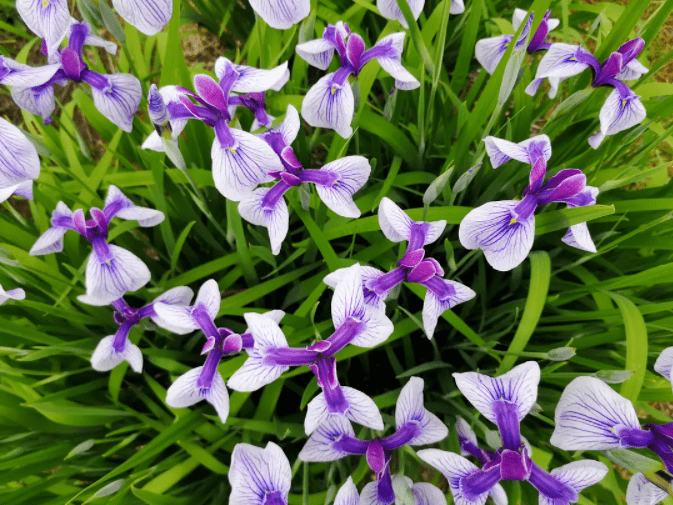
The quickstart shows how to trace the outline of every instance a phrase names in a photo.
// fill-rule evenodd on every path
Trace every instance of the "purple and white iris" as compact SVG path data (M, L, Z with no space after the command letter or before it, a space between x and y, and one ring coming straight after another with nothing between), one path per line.
M0 306L6 302L11 299L12 300L20 301L25 299L25 291L21 288L17 288L8 290L4 290L0 285Z
M645 424L641 427L637 414L631 402L620 395L604 382L594 377L577 377L566 387L556 408L555 417L555 429L550 440L551 444L563 450L600 450L642 448L648 448L660 458L669 473L673 471L673 423L659 424Z
M24 134L21 130L4 119L0 118L0 204L13 195L19 196L33 200L33 182L40 176L40 161L35 147Z
M68 19L69 24L67 31L69 41L68 46L60 50L57 45L50 47L46 38L41 49L49 57L49 61L56 64L31 70L47 74L56 67L50 78L42 81L43 75L35 82L22 79L20 83L11 84L18 81L2 80L5 84L14 86L11 90L11 96L22 109L42 117L45 124L49 124L55 108L54 85L65 86L70 81L78 83L85 82L91 86L95 106L104 116L121 129L128 132L132 131L133 117L139 106L142 96L140 81L132 75L119 73L104 75L88 69L82 57L84 45L102 46L113 55L116 51L116 45L92 34L90 26L86 23L81 23ZM29 76L27 68L18 70L25 72L24 78ZM0 76L3 71L0 65Z
M655 505L669 496L669 493L650 481L641 473L637 471L631 478L627 487L626 500L627 505Z
M115 334L102 338L91 356L91 363L94 370L103 372L111 370L124 361L128 362L133 370L137 373L142 373L143 358L139 347L129 341L129 334L132 328L145 318L149 318L160 327L171 330L171 326L160 318L154 309L155 304L160 303L181 306L187 306L193 297L193 291L187 287L177 287L163 293L152 302L138 309L129 306L123 298L114 301L110 304L115 308L114 320L120 326Z
M96 208L90 209L91 219L86 220L82 208L72 212L65 203L59 202L51 217L51 227L40 236L30 251L30 255L44 255L63 251L63 237L67 231L71 230L83 235L92 246L93 250L89 257L86 269L86 294L77 298L82 302L91 305L107 305L123 297L124 293L136 291L148 283L151 276L148 268L137 256L125 249L108 243L109 226L112 219L116 217L126 220L136 220L141 227L152 227L164 221L164 214L160 211L137 206L114 186L110 186L103 210Z
M291 484L292 472L290 464L282 449L273 442L269 442L264 449L243 443L236 444L232 453L231 464L228 477L232 490L228 501L229 505L287 505Z
M436 449L420 450L417 454L421 459L438 469L447 479L456 504L463 505L476 504L483 505L490 494L499 499L501 491L493 488L502 480L527 481L539 491L541 505L567 505L578 501L580 492L585 488L598 482L607 474L608 468L600 462L586 460L576 461L553 470L548 473L532 462L528 447L523 443L520 431L520 422L528 413L535 402L540 375L539 366L534 362L525 362L496 379L474 372L453 374L459 389L472 405L486 418L497 425L503 446L495 452L483 451L477 447L469 433L461 437L461 450L476 457L482 465L481 469L464 457L456 454Z
M491 75L494 71L511 43L513 39L513 35L501 35L499 36L479 40L476 45L475 50L475 57L486 71ZM532 37L527 47L527 52L531 55L538 51L548 50L551 44L544 42L549 32L553 30L559 25L560 21L554 18L550 18L552 12L549 10L545 14L538 28ZM516 7L512 19L513 30L517 31L526 17L527 11ZM517 42L517 48L520 48L524 44L533 21L533 13L527 18L527 24Z
M310 0L250 0L250 4L254 11L270 26L274 28L284 30L290 28L308 16L310 12Z
M305 169L295 156L291 144L296 137L300 127L299 115L293 105L288 105L284 121L280 125L258 135L274 150L282 163L283 169L269 173L277 182L272 186L255 189L241 200L239 211L242 217L253 224L267 227L273 254L278 254L289 229L289 213L283 194L302 183L313 183L321 199L332 211L341 216L353 218L359 217L361 213L353 201L353 195L367 182L371 169L368 160L361 156L348 156L327 164L320 169Z
M397 0L377 0L377 7L381 15L385 18L391 20L396 20L400 22L404 28L409 28L408 24L401 11L397 3ZM425 0L407 0L414 19L418 20L425 4ZM452 0L450 7L450 14L454 15L463 13L465 9L464 2L463 0Z
M345 417L331 415L325 419L313 433L298 456L302 461L313 462L326 462L339 460L349 455L364 455L369 466L376 475L376 481L369 483L362 489L359 505L384 505L394 503L396 499L390 467L392 452L406 445L416 446L432 444L443 440L448 434L448 430L442 421L424 407L423 398L423 379L413 376L402 390L397 402L395 416L396 432L386 437L379 437L366 441L357 439L350 423ZM413 485L412 489L417 505L442 503L443 493L431 484Z
M426 222L414 221L408 217L406 213L389 198L385 197L381 201L378 214L381 229L386 237L393 242L408 241L408 247L402 259L398 261L396 268L387 273L372 267L362 267L362 286L365 302L369 305L385 311L385 300L390 290L403 282L417 283L427 288L423 311L423 325L428 338L432 338L439 317L446 310L474 298L475 292L466 286L443 278L444 272L438 261L430 257L425 257L424 247L436 241L442 235L447 221ZM345 269L340 269L325 277L324 282L333 288L340 281Z
M535 210L540 206L555 202L566 203L568 207L595 205L598 188L586 185L586 176L579 169L564 169L545 181L547 162L551 156L551 142L545 134L517 143L489 136L485 139L486 149L494 169L512 159L531 165L529 185L524 191L522 201L513 200L489 202L470 211L461 222L459 230L460 243L467 249L481 249L490 265L498 271L509 271L523 262L532 248L535 232ZM590 252L597 252L585 222L569 227L562 241L570 246Z
M322 38L309 41L296 46L296 53L313 66L323 70L328 68L336 50L340 60L340 67L338 71L325 75L308 91L303 101L301 114L308 124L315 127L325 127L335 130L342 138L348 138L352 133L351 123L354 115L354 95L348 79L351 75L357 77L364 66L375 58L384 70L394 78L396 88L410 90L420 87L420 83L401 63L405 32L399 32L384 37L371 48L366 51L364 40L357 34L351 33L347 24L339 22L335 25L329 25L325 28Z
M526 89L526 93L534 95L545 78L549 79L551 87L549 95L552 99L556 95L559 83L563 80L580 73L588 68L592 69L594 76L591 87L610 87L615 88L608 97L599 114L600 124L600 131L589 139L590 145L596 150L607 135L612 135L632 127L641 122L646 116L646 111L639 98L623 81L636 80L649 71L636 58L644 48L644 39L636 38L625 43L601 64L588 50L581 46L554 42L540 62L534 79Z
M287 62L270 70L264 70L236 64L221 56L216 62L215 70L218 80L204 74L199 74L194 77L195 92L176 86L168 86L160 89L159 93L170 115L170 125L174 141L183 130L188 119L198 119L214 129L216 137L211 150L213 177L216 187L225 198L234 201L242 201L258 184L274 180L268 172L283 172L283 164L272 148L261 138L245 131L229 127L235 108L240 105L252 108L258 120L265 111L261 94L270 89L279 90L288 80ZM165 146L159 133L155 130L144 143L143 148L165 152ZM157 101L154 108L158 118L161 114L161 106L158 101L159 97L155 94ZM271 121L267 118L261 124L268 127ZM245 98L231 93L249 93Z
M361 347L372 347L385 341L393 331L393 323L376 308L366 305L362 291L361 267L357 264L349 268L336 288L332 301L332 315L335 331L329 338L317 342L305 348L290 348L284 335L277 322L270 318L255 314L246 314L254 344L244 365L232 375L228 383L231 389L245 392L254 391L274 381L292 366L308 366L315 375L322 392L309 403L305 423L306 434L313 432L330 414L336 414L373 429L383 429L383 421L373 401L366 394L349 387L342 387L339 383L336 370L336 354L349 344Z

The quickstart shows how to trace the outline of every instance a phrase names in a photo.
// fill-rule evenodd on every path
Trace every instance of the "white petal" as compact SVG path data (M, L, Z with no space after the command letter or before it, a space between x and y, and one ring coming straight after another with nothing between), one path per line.
M46 120L49 118L54 111L56 105L55 101L53 85L33 88L29 87L13 87L10 91L12 98L19 107Z
M6 57L0 56L0 63L11 71L0 79L0 83L8 86L31 87L39 86L45 83L53 77L56 72L61 66L60 64L47 65L38 67L33 67L17 62Z
M378 213L379 223L382 231L388 240L395 242L408 241L411 233L411 227L414 221L409 218L404 211L386 196L380 202Z
M335 74L331 73L324 76L309 90L303 100L301 114L305 121L312 126L329 128L335 130L342 138L349 138L353 132L351 124L354 113L354 96L350 85L347 80L341 87L332 87L332 80Z
M198 379L203 367L197 367L187 372L181 376L167 389L166 404L173 408L185 408L195 404L204 399L214 407L223 424L225 423L229 413L229 396L224 381L218 371L215 373L211 387L206 389L198 388L197 383Z
M152 302L153 304L160 303L182 307L187 307L190 303L194 295L194 294L191 288L184 286L181 286L170 289L159 296ZM155 324L163 328L167 328L168 323L164 321L157 315L151 318Z
M63 251L63 237L68 229L63 227L54 227L52 226L40 236L29 252L30 255L43 255ZM52 214L52 220L59 217L72 217L73 213L62 201L57 204L56 208Z
M250 0L251 6L269 26L278 29L285 30L291 28L292 26L308 16L310 12L310 0Z
M488 493L488 495L493 501L493 505L508 505L509 502L507 498L507 494L504 488L499 484L494 485Z
M163 212L153 209L145 208L137 206L128 198L114 185L109 185L108 192L105 203L105 207L114 206L113 212L110 217L117 217L126 220L136 220L141 227L152 227L162 222L165 217Z
M570 227L562 239L563 242L573 247L593 253L598 252L588 229L587 223L585 222Z
M527 11L519 8L515 8L512 18L512 24L514 31L517 31L521 24L527 16Z
M86 270L86 286L89 299L99 305L106 305L120 298L127 292L133 292L145 286L151 280L151 275L146 265L134 254L120 247L113 245L109 245L113 258L110 262L101 263L95 253L90 254Z
M360 501L360 497L357 489L350 475L347 480L341 487L337 493L334 501L334 505L359 505Z
M422 315L424 329L428 338L432 339L439 318L445 311L459 304L470 300L477 295L472 289L457 282L441 279L447 284L454 288L454 294L448 298L443 300L439 299L432 290L428 289L425 297Z
M453 376L459 389L466 398L479 412L492 422L496 423L496 416L493 409L494 403L499 400L503 400L514 403L517 407L518 417L520 421L528 414L537 397L537 390L540 378L540 367L535 361L528 361L515 367L504 375L494 378L474 372L454 373Z
M112 0L113 5L118 14L127 22L132 25L145 35L154 35L161 31L171 19L173 9L172 0Z
M333 212L344 217L357 218L362 214L353 201L353 194L359 190L368 180L371 170L369 162L364 156L348 156L329 163L319 170L333 173L336 177L334 184L327 186L316 184L316 189L321 199Z
M446 498L444 492L434 485L426 482L412 484L412 491L416 500L415 505L446 505Z
M640 78L641 76L649 71L643 64L638 61L639 60L634 59L628 63L616 77L616 79L623 80L635 80Z
M456 431L460 440L461 436L474 446L478 446L477 438L475 433L471 427L461 416L457 416L456 421ZM461 455L465 456L469 456L471 454L461 449Z
M654 370L658 373L666 378L667 380L672 381L671 374L673 370L673 347L668 347L661 352L656 361L654 365Z
M136 77L129 74L116 73L105 76L110 87L102 90L92 87L92 92L95 106L104 116L121 129L127 132L131 132L133 128L132 124L134 116L138 109L142 96L142 91L140 82Z
M380 13L384 18L392 20L398 20L404 28L408 28L408 25L396 1L397 0L377 0L377 7ZM409 5L414 19L418 20L425 4L425 0L408 0Z
M289 212L284 197L279 199L273 208L269 209L262 206L264 198L271 188L265 187L256 189L244 197L241 201L238 208L242 218L253 224L266 227L268 231L273 254L278 254L289 229Z
M368 305L364 305L364 314L361 319L365 324L364 330L355 337L350 343L358 347L370 348L382 343L391 335L394 330L394 325L386 315L382 312L378 306Z
M311 65L322 70L327 70L333 57L335 48L329 42L322 38L298 44L295 49L299 56Z
M152 150L158 152L165 152L166 148L163 139L155 129L146 139L141 146L142 149L147 150Z
M556 77L565 78L573 76L578 74L591 66L587 64L577 61L576 57L580 52L588 55L588 51L578 45L573 45L562 43L553 43L541 60L536 71L535 78Z
M21 131L21 130L4 119L0 118L0 188L6 188L10 186L18 186L11 192L14 193L20 184L29 180L37 179L40 174L40 161L35 147Z
M9 299L16 300L25 300L25 292L22 288L18 288L5 291L0 285L0 305L4 303Z
M455 15L463 13L465 11L464 0L452 0L451 3L450 10L450 14Z
M490 74L494 72L512 40L514 36L510 35L502 35L494 37L479 40L476 44L475 49L475 57L484 69Z
M180 334L187 334L199 328L192 316L192 311L191 307L175 305L171 305L161 302L155 302L154 309L158 316L154 320L157 325L173 333Z
M17 0L16 7L20 15L30 30L40 37L46 40L49 55L55 52L66 34L70 26L70 15L67 0L50 0L46 1L40 0Z
M455 505L484 505L489 494L488 492L483 493L472 500L466 497L462 488L461 481L466 477L475 472L479 471L478 467L465 458L453 453L436 449L427 449L416 452L420 459L431 465L442 473L448 481L454 500Z
M214 279L210 279L204 282L198 292L194 305L195 306L203 305L212 319L215 319L218 315L221 303L221 297L219 287L217 283Z
M141 373L143 365L143 356L138 346L127 340L123 351L117 354L112 345L116 335L110 335L100 340L91 358L91 363L94 370L103 372L111 370L124 361L128 362L135 373Z
M220 57L216 60L215 67L215 72L218 79L222 79L228 66L232 66L238 75L237 79L230 90L239 93L261 92L266 91L281 83L285 79L288 68L287 61L271 69L260 69L244 65L236 64L224 57Z
M629 96L626 100L622 99L619 92L616 88L607 98L601 110L599 115L601 127L600 128L601 132L604 136L611 135L632 127L640 123L646 116L646 111L639 98L634 95Z
M346 399L350 405L343 415L355 423L377 430L383 430L384 426L382 418L378 408L370 397L354 388L343 386L342 390ZM309 435L323 423L331 414L328 408L324 393L321 393L307 404L307 411L305 421L305 429L306 435Z
M547 135L542 134L517 143L491 136L486 137L484 141L487 153L494 168L498 167L511 159L533 165L536 160L531 155L531 144L534 144L534 154L540 154L544 157L545 161L549 161L552 153L551 142Z
M283 500L287 500L291 485L292 471L288 460L281 448L272 442L268 442L265 450L242 442L236 445L232 454L231 465L228 477L232 490L229 500L229 505L262 505L266 498L266 493L279 492Z
M608 472L608 468L601 462L588 460L575 461L554 469L549 473L566 485L574 489L578 494L584 489L601 481ZM541 493L539 503L542 505L555 505L554 500L546 500Z
M300 452L299 459L306 462L324 462L335 461L348 455L348 453L334 448L333 443L341 439L343 435L354 437L354 432L350 423L347 418L341 415L331 415L315 430Z
M409 445L425 445L438 442L448 436L448 429L445 425L438 417L431 413L424 407L423 394L424 380L418 377L412 377L409 381L403 388L397 401L395 416L396 426L398 429L408 423L413 423L417 425L419 430L416 436L406 443Z
M626 498L627 505L655 505L669 496L667 492L649 481L642 473L638 472L632 476L627 487Z
M382 38L375 46L391 45L395 54L394 56L380 56L376 58L382 68L395 79L395 87L404 90L411 90L420 87L420 82L401 64L401 57L405 36L405 32L397 32Z
M331 311L334 327L337 328L349 317L361 318L364 314L365 303L362 288L361 268L359 263L345 269L342 280L338 283L335 289L331 304Z

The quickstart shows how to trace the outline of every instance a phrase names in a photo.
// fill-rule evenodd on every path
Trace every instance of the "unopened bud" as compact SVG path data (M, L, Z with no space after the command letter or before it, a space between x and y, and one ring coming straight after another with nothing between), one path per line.
M164 126L169 122L170 116L165 104L162 96L156 84L152 84L149 91L148 100L149 115L152 122L157 126Z
M597 371L594 375L598 378L609 384L616 384L621 383L631 378L634 374L634 372L629 370L603 370Z
M550 350L547 354L547 359L554 361L565 361L570 359L576 355L575 348L569 347L562 347Z

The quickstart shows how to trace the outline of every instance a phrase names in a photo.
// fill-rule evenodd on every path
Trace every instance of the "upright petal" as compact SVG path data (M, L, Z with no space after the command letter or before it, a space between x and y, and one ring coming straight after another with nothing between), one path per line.
M161 31L168 23L172 16L173 6L171 0L111 0L115 9L126 22L132 25L145 35L154 35Z
M332 44L323 38L320 38L302 43L297 45L295 49L298 55L308 63L313 66L322 70L327 70L333 58L335 48Z
M257 14L269 25L274 28L282 30L288 29L308 16L310 12L310 0L250 0L250 4Z
M16 7L20 15L30 30L40 37L45 39L49 55L55 52L63 39L65 37L70 26L70 15L67 0L17 0Z
M654 370L668 380L673 382L672 376L671 374L673 370L673 347L668 347L661 352L656 361L654 365Z
M516 201L499 201L490 202L470 211L462 221L459 228L459 238L462 245L468 249L483 249L486 260L493 268L500 271L507 271L511 270L523 262L532 248L534 239L535 221L534 213L524 221L519 223L513 216L513 210L520 203Z
M629 400L625 399L604 382L595 377L577 377L566 387L557 405L555 413L555 429L550 440L551 444L564 450L608 450L622 447L619 433L621 429L640 430L640 425L635 409Z
M22 288L18 288L5 291L0 285L0 305L11 299L14 300L25 300L25 292Z
M173 408L185 408L195 404L204 399L214 407L222 423L226 422L229 412L229 397L225 383L218 371L214 374L211 387L207 388L200 387L197 383L203 367L202 366L190 370L178 378L167 390L166 404Z
M191 288L184 286L181 286L170 289L159 296L152 302L152 307L156 303L162 303L168 305L173 305L181 307L188 307L194 295L194 294ZM167 329L171 332L171 324L164 320L155 312L156 315L151 316L152 321L159 326Z
M353 132L351 124L354 113L354 96L350 85L347 80L342 83L334 81L335 73L330 73L321 78L307 93L303 100L301 114L305 121L312 126L329 128L335 130L342 138L349 138Z
M408 241L411 233L411 226L415 223L400 207L387 197L384 197L379 204L378 217L381 230L389 241L395 242Z
M23 109L31 113L40 116L47 124L50 120L50 116L54 111L56 106L53 85L49 84L45 84L35 87L13 87L10 92L12 98L17 105Z
M360 497L357 489L350 475L347 480L341 487L337 493L335 498L334 505L359 505L360 501Z
M668 492L660 488L656 485L648 480L642 473L638 472L632 476L627 487L626 498L627 505L655 505L669 496Z
M495 424L497 418L494 409L495 402L504 400L516 405L519 422L527 415L537 398L537 391L540 378L540 367L535 361L529 361L515 367L504 375L494 378L474 372L454 373L453 376L460 391L480 413Z
M324 173L331 175L329 184L316 184L316 189L321 199L333 212L344 217L357 218L361 213L353 201L353 196L368 180L371 170L369 162L364 156L348 156L329 163L319 170Z
M108 245L113 258L107 261L99 259L95 252L89 256L86 271L87 302L92 305L106 305L122 297L126 292L134 292L147 284L151 277L149 270L145 264L134 254L120 247L113 245Z
M497 168L509 160L514 159L523 163L534 165L538 158L542 156L546 162L551 158L552 151L551 142L547 135L541 134L517 143L491 136L486 137L484 140L487 154L488 154L493 168Z
M409 445L425 445L441 441L448 436L448 429L442 421L424 407L423 393L424 381L418 377L412 377L402 389L397 401L395 415L395 423L398 430L404 427L414 426L414 435L410 440L406 442Z
M649 71L644 65L634 58L633 60L628 63L624 66L619 74L617 74L615 78L624 81L632 80L636 80Z
M68 37L72 37L73 30L77 30L77 27L84 25L86 28L86 34L83 41L83 45L87 46L102 47L108 54L115 55L117 51L117 45L115 42L107 40L95 34L89 24L85 22L81 22L76 19L71 17L70 20L70 26L68 32Z
M142 91L140 83L136 77L129 74L117 73L103 76L107 82L106 87L100 87L92 86L93 97L95 106L104 116L121 129L127 132L131 132L133 128L132 124L134 116L138 109L142 96Z
M157 316L155 322L160 326L174 333L181 334L186 334L199 328L199 323L193 315L195 309L200 308L204 309L212 321L217 317L221 303L221 299L218 284L214 279L210 279L201 286L193 306L187 306L193 295L190 288L186 288L178 292L176 288L166 293L152 303Z
M475 57L484 69L490 74L494 72L513 39L513 35L502 35L494 37L479 40L476 44L475 49Z
M138 346L127 340L122 352L117 352L113 346L115 335L111 335L101 339L93 353L90 360L93 369L97 371L104 372L111 370L124 361L129 363L134 372L141 373L143 365L143 358L142 353Z
M51 79L61 66L58 64L47 65L38 67L32 67L15 61L4 56L0 56L0 70L4 69L6 73L0 77L0 83L8 86L29 87L39 86L45 83Z
M264 358L269 350L289 347L286 338L276 322L270 318L260 314L246 313L245 318L255 342L254 348L241 368L234 373L228 382L230 388L242 392L254 391L275 380L290 367L266 363Z
M261 505L265 503L286 504L291 485L292 471L288 460L280 447L272 442L268 442L265 450L242 442L236 445L232 454L231 465L228 477L232 490L229 500L229 505Z
M359 319L363 317L365 305L362 285L361 268L358 263L346 269L341 280L336 286L331 304L331 311L334 327L337 328L343 324L349 316Z
M408 28L408 25L398 5L396 0L377 0L377 7L381 15L385 18L391 20L398 20L404 28ZM408 0L409 5L414 19L418 20L425 4L425 0Z
M353 388L344 386L342 390L349 405L343 415L351 421L374 430L383 430L384 426L382 418L378 408L371 398L365 394ZM309 435L323 423L332 414L329 410L324 393L321 393L308 403L306 417L304 422L306 434Z
M640 123L646 116L646 111L640 100L640 97L636 95L630 90L628 95L624 96L620 95L620 90L614 89L605 102L599 114L600 124L600 132L591 137L589 140L590 145L596 150L607 135L612 135L632 127Z
M335 461L349 455L351 453L345 450L339 443L345 437L354 437L354 432L352 426L345 416L337 415L331 415L314 431L302 449L299 455L299 460L307 462L324 462Z
M422 315L424 329L429 339L433 337L434 332L440 316L447 310L459 304L470 300L476 296L476 293L470 288L458 282L437 278L441 282L446 285L446 292L452 293L447 296L443 296L429 287L425 297Z
M281 196L269 209L268 196L272 188L265 187L263 188L258 188L243 197L238 207L241 217L253 224L263 226L267 228L271 244L272 253L275 255L279 253L283 242L289 230L289 213L285 199Z
M464 0L452 0L451 3L450 10L450 14L455 15L463 13L465 10Z
M114 185L109 185L108 192L105 202L104 214L108 221L115 217L127 220L136 220L141 227L152 227L162 222L165 217L162 211L137 206L128 198Z

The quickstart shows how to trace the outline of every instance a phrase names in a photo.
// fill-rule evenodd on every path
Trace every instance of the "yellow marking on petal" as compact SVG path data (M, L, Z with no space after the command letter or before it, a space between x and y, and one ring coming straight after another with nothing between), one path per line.
M228 147L228 149L231 153L235 154L236 153L236 149L232 147Z
M336 92L336 88L332 87L331 88L331 94L334 94Z
M48 0L43 0L42 3L43 8L47 8L49 5L50 4Z
M512 225L517 223L517 220L515 218L511 218L510 223L508 224Z
M625 108L627 103L627 101L625 100L620 101L622 102L622 108Z
M110 266L111 264L111 260L106 260L105 263L106 265Z

